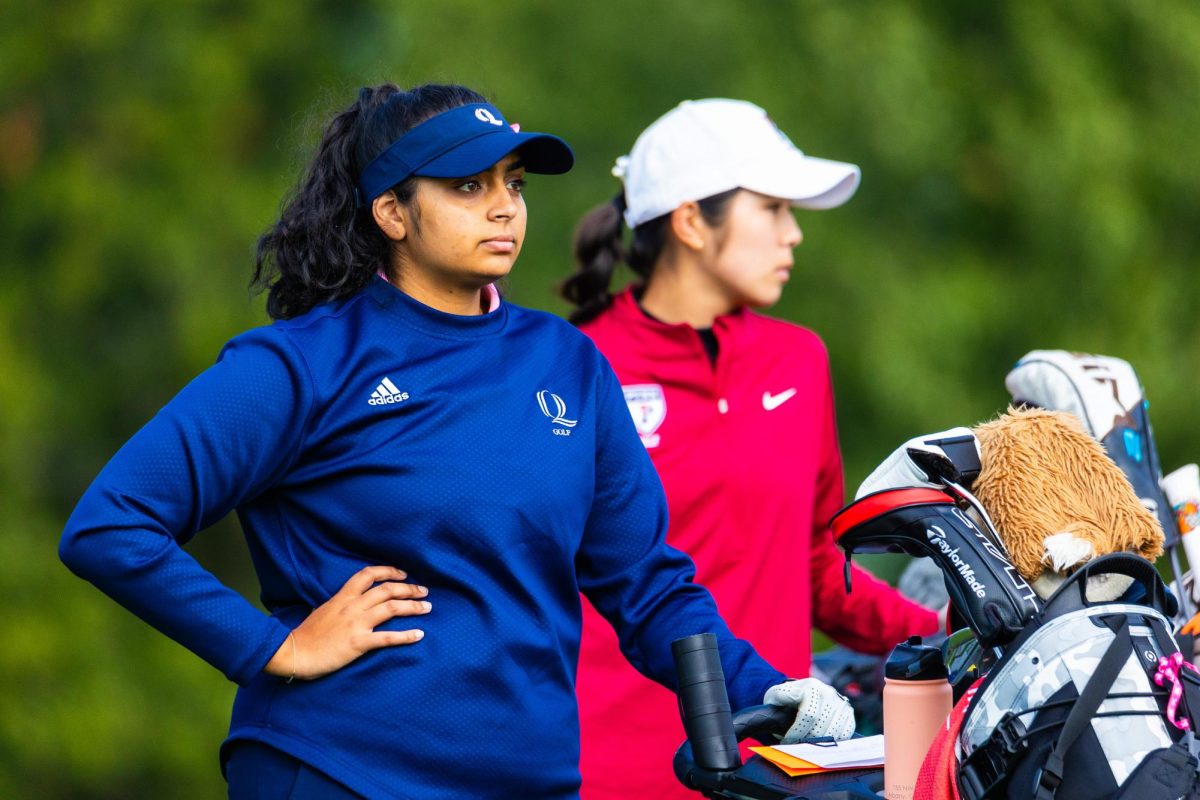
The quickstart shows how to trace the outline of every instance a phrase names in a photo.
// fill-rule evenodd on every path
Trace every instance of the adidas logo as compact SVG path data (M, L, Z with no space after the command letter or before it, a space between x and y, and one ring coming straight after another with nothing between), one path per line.
M368 401L369 405L383 405L399 403L409 399L409 393L400 391L389 378L385 377L379 385L374 391Z

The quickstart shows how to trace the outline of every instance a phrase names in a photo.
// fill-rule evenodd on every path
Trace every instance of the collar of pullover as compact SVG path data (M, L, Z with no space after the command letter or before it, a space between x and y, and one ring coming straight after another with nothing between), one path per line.
M453 338L476 338L497 335L503 331L507 324L509 305L502 301L491 311L477 315L459 315L443 312L421 303L383 280L374 280L369 282L366 290L373 300L386 310L402 319L407 323L429 334Z
M614 310L618 312L623 322L640 335L651 335L689 348L702 350L703 346L696 329L686 323L667 323L654 318L641 310L634 294L634 286L617 293L613 300ZM720 341L744 328L749 312L744 308L740 308L728 314L719 316L714 320L712 330Z

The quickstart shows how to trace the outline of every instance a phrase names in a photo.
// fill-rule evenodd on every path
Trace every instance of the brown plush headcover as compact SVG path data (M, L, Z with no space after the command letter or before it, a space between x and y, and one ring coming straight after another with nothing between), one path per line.
M1153 561L1162 553L1164 537L1159 521L1141 503L1123 472L1106 454L1102 446L1085 431L1080 421L1071 413L1037 409L1010 408L1003 416L973 428L980 444L982 469L971 489L992 518L1020 574L1032 583L1043 572L1044 538L1064 531L1093 543L1097 556L1120 551L1131 551Z

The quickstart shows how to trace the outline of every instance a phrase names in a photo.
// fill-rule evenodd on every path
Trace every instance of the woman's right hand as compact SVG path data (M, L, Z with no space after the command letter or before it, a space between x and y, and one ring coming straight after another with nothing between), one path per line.
M312 612L283 643L263 670L277 677L311 680L334 672L372 650L384 647L413 644L423 638L424 632L420 629L376 631L375 627L392 618L423 615L430 611L426 587L405 583L406 573L396 568L384 566L368 566L353 575L336 594Z

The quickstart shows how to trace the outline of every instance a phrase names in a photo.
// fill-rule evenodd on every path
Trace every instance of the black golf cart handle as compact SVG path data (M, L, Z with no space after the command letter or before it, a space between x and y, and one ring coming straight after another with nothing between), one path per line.
M795 712L787 707L768 705L752 706L731 714L715 637L711 634L697 634L676 641L672 645L679 682L680 711L688 737L676 752L673 763L675 774L682 784L711 798L754 798L758 800L787 800L791 798L854 800L877 800L877 793L882 787L882 771L878 769L831 772L791 779L757 755L743 766L736 742L749 737L767 745L776 742L792 724Z

